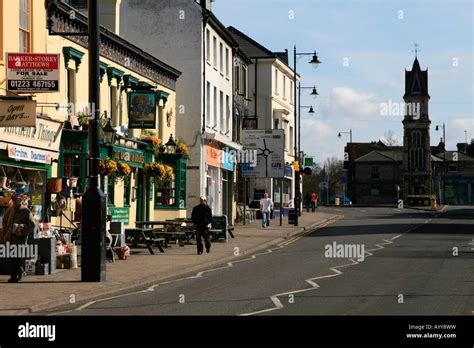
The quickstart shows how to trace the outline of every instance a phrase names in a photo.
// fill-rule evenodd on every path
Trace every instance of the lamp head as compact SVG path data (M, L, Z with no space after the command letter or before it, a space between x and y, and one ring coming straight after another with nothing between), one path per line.
M310 106L310 108L308 112L310 115L314 115L315 113L314 108L313 110L313 106Z
M315 51L313 56L310 62L309 63L314 67L312 68L317 68L321 63L318 58L316 51Z
M341 138L341 133L339 131L338 136L338 138Z
M170 135L169 141L165 144L167 151L167 153L176 153L176 149L177 145L175 141L174 140L172 135Z

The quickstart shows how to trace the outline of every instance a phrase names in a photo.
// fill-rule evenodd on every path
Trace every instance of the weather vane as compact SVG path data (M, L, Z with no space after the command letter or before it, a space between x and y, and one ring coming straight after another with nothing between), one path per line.
M415 56L417 57L417 53L421 50L419 50L420 45L416 43L414 45L415 48L414 51L411 52L415 52Z

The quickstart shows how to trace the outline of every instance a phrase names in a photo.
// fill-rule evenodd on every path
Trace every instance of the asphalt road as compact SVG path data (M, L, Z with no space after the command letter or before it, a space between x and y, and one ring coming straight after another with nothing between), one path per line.
M344 214L344 218L328 226L301 237L289 240L287 245L275 246L256 254L255 258L243 258L229 265L225 265L164 284L158 284L142 291L94 302L71 311L62 312L54 311L59 315L455 315L472 315L474 310L474 207L453 207L442 213L437 213L408 209L351 207L347 208L319 208L328 212ZM352 245L363 246L366 257L358 262L356 258L327 257L326 251L334 242L341 246Z

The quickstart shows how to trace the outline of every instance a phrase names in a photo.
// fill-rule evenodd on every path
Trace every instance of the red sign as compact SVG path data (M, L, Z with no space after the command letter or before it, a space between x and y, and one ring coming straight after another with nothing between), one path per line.
M59 78L60 54L42 54L20 53L7 53L7 77L8 81L7 85L9 91L14 91L20 93L59 92Z
M48 70L54 70L59 68L59 55L55 54L37 54L10 53L8 56L8 69L15 69Z

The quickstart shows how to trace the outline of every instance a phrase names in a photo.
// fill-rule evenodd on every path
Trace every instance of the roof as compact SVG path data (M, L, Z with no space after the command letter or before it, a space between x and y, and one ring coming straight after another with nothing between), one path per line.
M405 93L404 97L409 96L429 96L428 91L428 71L427 69L423 71L420 66L417 56L413 63L412 70L410 71L405 70Z
M213 28L230 46L235 47L239 46L239 44L234 38L226 27L220 21L213 13L213 12L209 10L205 10L204 14L202 15L207 16L208 22Z
M446 153L442 152L432 156L434 156L438 158L442 161L443 161L445 157L447 162L448 161L452 162L455 157L455 152L457 155L457 161L474 161L474 158L465 154L461 152L455 151L447 151L445 152Z
M263 59L267 58L272 59L277 59L279 60L290 69L293 70L288 63L288 51L286 50L283 52L273 52L251 38L232 26L230 26L227 28L233 38L237 41L240 48L248 57L253 58L259 58Z
M378 151L374 150L376 151L372 151L365 155L355 160L355 162L401 162L402 160L403 155L402 151Z

